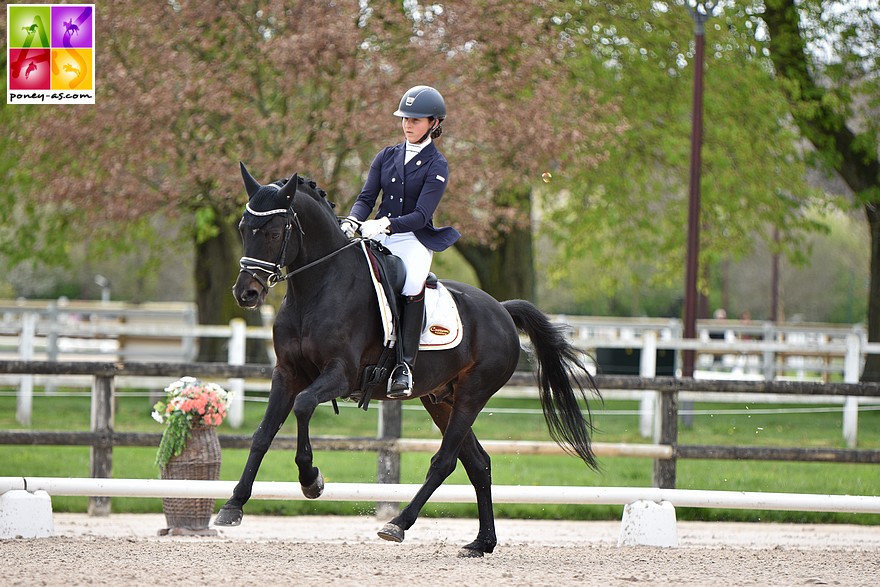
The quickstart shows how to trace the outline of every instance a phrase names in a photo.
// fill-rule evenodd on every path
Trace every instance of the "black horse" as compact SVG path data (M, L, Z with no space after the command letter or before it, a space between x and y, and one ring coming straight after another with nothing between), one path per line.
M380 361L384 348L379 308L367 261L357 242L345 237L325 193L311 181L297 177L263 186L255 180L242 164L241 169L249 201L239 227L244 249L240 273L232 291L239 306L256 309L264 300L271 285L286 279L288 289L274 323L273 336L276 359L267 409L253 439L247 463L232 496L216 515L215 526L239 525L261 461L292 409L297 421L297 476L306 497L318 498L325 484L314 463L309 434L309 421L318 404L346 397L363 387L364 370ZM492 396L507 382L515 370L520 353L519 328L531 338L543 411L552 438L591 467L598 467L591 446L592 424L588 405L584 416L578 400L599 391L564 334L564 326L552 324L532 303L520 300L500 302L474 286L443 280L455 299L464 327L462 342L452 349L421 352L415 369L413 398L419 399L443 435L439 450L433 457L424 483L411 502L378 532L381 538L400 543L432 494L449 477L460 459L476 492L480 525L476 539L459 551L462 556L479 556L492 552L497 543L492 502L490 458L473 433L472 424ZM372 398L387 401L381 385Z

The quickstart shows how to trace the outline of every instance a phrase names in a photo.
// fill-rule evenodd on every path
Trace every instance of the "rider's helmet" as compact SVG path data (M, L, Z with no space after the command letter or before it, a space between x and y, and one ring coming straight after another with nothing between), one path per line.
M408 90L403 96L400 101L398 109L394 112L394 116L410 118L432 118L442 120L446 118L446 108L444 100L441 94L435 89L429 86L419 85Z

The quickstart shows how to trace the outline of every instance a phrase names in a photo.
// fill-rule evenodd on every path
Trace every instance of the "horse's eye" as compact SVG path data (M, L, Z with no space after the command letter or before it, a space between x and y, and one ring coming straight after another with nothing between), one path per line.
M281 232L279 231L273 231L270 235L271 240L276 241L274 240L279 240L281 237Z

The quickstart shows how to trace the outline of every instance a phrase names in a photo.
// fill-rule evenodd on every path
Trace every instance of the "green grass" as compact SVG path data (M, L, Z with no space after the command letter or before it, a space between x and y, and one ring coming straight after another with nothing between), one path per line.
M719 404L696 404L693 427L680 427L679 443L692 444L843 448L841 411L814 412L816 406ZM880 483L880 466L860 464L804 463L751 461L678 460L677 488L690 489L864 495L876 494ZM601 458L602 471L594 473L572 456L495 455L492 460L495 485L651 486L652 463L651 459ZM89 473L89 447L0 446L0 476L88 477ZM474 427L479 439L550 440L536 400L494 399L483 412ZM678 519L880 524L879 515L688 508L677 508ZM89 430L89 397L47 396L39 392L34 397L32 430ZM596 442L647 442L638 435L637 401L612 401L595 405ZM377 460L372 453L319 451L315 459L327 482L374 482ZM375 436L378 411L363 412L346 403L338 417L329 406L320 406L313 420L312 435ZM495 504L498 517L569 519L620 519L622 506L600 506ZM373 512L374 503L256 500L246 505L247 514L364 514ZM151 402L147 397L118 397L115 430L123 432L160 432L163 428L150 418ZM114 448L113 475L118 478L158 478L154 464L155 448ZM262 481L296 481L293 451L276 449L268 452L258 477ZM437 438L439 433L416 401L404 404L403 435L410 438ZM880 448L880 411L863 411L859 417L859 448ZM432 455L412 452L402 457L402 483L421 483ZM113 498L114 512L161 512L161 499ZM244 465L247 450L224 450L220 479L236 481ZM476 505L429 503L424 516L476 516ZM266 403L246 402L244 428L235 431L224 423L219 433L250 434L258 424ZM15 396L0 396L0 430L23 429L15 420ZM53 496L54 511L86 511L87 498ZM446 483L468 484L460 466ZM806 413L778 413L774 408L799 408ZM292 418L280 434L293 434Z

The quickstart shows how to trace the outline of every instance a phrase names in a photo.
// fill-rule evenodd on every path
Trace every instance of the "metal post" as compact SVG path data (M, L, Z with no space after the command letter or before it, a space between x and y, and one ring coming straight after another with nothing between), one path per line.
M697 304L698 296L697 282L699 269L700 190L703 98L704 44L704 25L714 10L715 2L695 2L691 0L686 6L695 24L695 44L693 101L688 218L687 249L684 321L684 339L696 339ZM683 377L692 377L694 369L695 351L690 349L683 352Z

